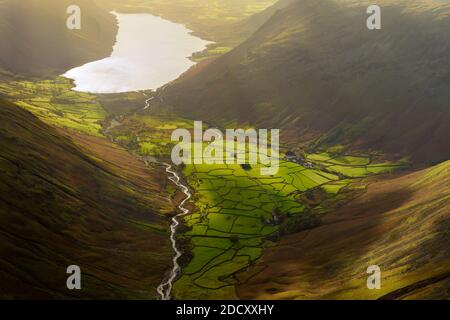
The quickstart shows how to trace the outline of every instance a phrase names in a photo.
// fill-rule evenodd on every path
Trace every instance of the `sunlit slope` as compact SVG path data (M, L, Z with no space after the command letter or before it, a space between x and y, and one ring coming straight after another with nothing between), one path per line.
M279 11L243 44L216 61L196 67L163 91L165 101L192 118L224 123L228 122L255 123L262 127L281 127L283 136L295 142L309 142L320 137L323 145L345 144L357 148L380 150L389 154L412 155L415 161L444 161L450 158L449 126L450 116L450 32L450 5L427 1L377 1L382 8L382 31L369 31L366 26L368 1L299 0Z
M245 41L246 40L265 23L278 11L284 8L297 0L279 0L271 6L260 12L258 12L243 20L238 22L230 28L230 36L237 40Z
M171 263L171 251L164 221L157 212L167 212L173 210L158 182L165 181L163 175L145 168L139 161L122 149L107 143L105 139L80 135L72 135L78 146L62 134L40 121L27 111L6 102L0 101L0 296L4 298L156 298L156 288ZM70 265L80 265L82 272L82 291L67 291L66 286L66 268Z
M117 29L115 18L109 14L107 8L99 7L96 1L82 0L76 2L68 0L0 0L0 9L0 68L19 74L39 76L56 75L76 66L95 60L103 58L109 55L115 40ZM81 30L69 30L66 26L66 19L70 16L66 12L67 7L74 4L80 5L81 11Z
M241 298L284 299L315 299L319 298L334 299L439 299L448 298L450 294L450 160L432 168L396 178L380 179L370 185L366 194L324 218L323 225L313 230L286 237L276 246L267 250L263 260L252 271L256 273L247 284L240 286L237 292ZM381 290L368 290L366 284L367 277L366 270L371 265L378 265L382 272Z
M98 0L102 3L122 12L147 12L184 25L193 30L195 34L205 39L230 45L236 45L242 40L231 27L263 11L277 2L277 0L231 0L223 1L201 0L130 0Z

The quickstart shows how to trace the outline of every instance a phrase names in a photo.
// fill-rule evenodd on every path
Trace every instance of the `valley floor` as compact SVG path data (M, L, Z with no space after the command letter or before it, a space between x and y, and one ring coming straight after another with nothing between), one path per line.
M376 299L391 294L393 298L448 297L448 244L449 202L448 185L449 163L411 174L398 172L408 168L408 163L375 160L369 155L348 155L330 150L304 152L295 159L281 160L279 173L273 176L260 176L260 166L246 167L235 165L189 165L177 168L195 194L189 206L192 213L184 219L177 236L177 241L184 253L180 260L182 275L175 283L173 297L180 299L310 299L323 298L340 299L359 298ZM0 82L0 93L21 107L30 111L43 121L57 128L60 135L73 142L110 174L129 181L144 196L139 201L147 210L169 216L182 195L167 179L162 169L154 166L152 174L136 156L153 157L167 161L172 145L170 135L175 128L192 128L192 121L176 115L162 105L160 99L152 99L150 108L143 110L145 95L133 93L109 96L84 94L71 91L72 84L64 78L35 82ZM383 271L383 290L368 291L365 284L367 266L379 264ZM147 237L167 235L167 224L147 223L140 216L132 221L149 232ZM166 240L157 253L146 252L147 258L134 258L133 263L161 256L167 258L173 253ZM170 263L164 263L165 270L151 271L153 288L148 288L150 297L170 267ZM127 105L127 114L117 115L121 105ZM284 145L283 158L288 150Z

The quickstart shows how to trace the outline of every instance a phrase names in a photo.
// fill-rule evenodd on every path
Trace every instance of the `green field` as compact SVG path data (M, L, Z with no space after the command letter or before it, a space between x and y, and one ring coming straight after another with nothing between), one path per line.
M194 202L196 206L195 212L185 219L189 230L182 236L190 238L192 245L192 259L183 271L183 276L175 283L174 292L176 297L203 298L235 298L233 286L239 283L239 273L245 271L261 257L265 246L281 235L316 226L317 216L326 211L326 201L338 197L343 188L349 188L351 184L370 174L388 173L398 169L401 165L388 163L372 164L370 157L348 156L333 156L329 154L311 154L306 158L316 164L309 169L299 164L282 160L277 174L272 176L260 176L261 164L245 170L239 165L188 165L184 167L183 173L188 183L195 191Z
M382 162L375 162L368 156L336 155L327 152L323 152L321 153L312 153L307 155L306 159L327 172L335 173L348 178L362 178L374 174L379 174L392 173L400 169L404 169L409 165L407 161L392 162L388 161Z
M303 215L307 206L299 200L306 191L321 187L336 186L330 192L330 196L337 192L336 187L341 188L349 184L350 180L340 181L338 176L303 167L298 164L282 161L277 176L260 176L260 164L246 171L239 165L187 165L183 171L189 184L196 192L194 201L197 208L194 214L185 219L190 230L184 234L192 240L193 247L192 252L193 258L184 270L183 275L175 284L175 296L195 298L204 298L210 295L219 298L234 298L232 287L237 283L236 274L246 269L261 257L266 240L275 235L296 217Z
M234 286L239 283L242 272L247 270L261 258L265 247L278 240L280 236L317 226L320 220L320 215L330 210L337 201L345 200L349 192L365 186L359 182L370 174L386 173L398 169L400 165L386 162L377 163L368 156L334 155L327 153L307 154L302 164L281 160L277 175L267 176L261 175L261 164L246 167L236 164L201 164L183 165L178 168L183 174L187 183L194 192L192 203L196 208L184 219L183 233L178 235L186 254L183 260L182 276L175 282L173 295L178 298L201 299L219 298L235 299ZM121 125L111 130L116 142L126 144L143 155L151 156L167 160L174 143L170 141L171 132L177 128L192 129L193 122L157 108L149 112L139 112L125 118Z
M9 100L21 107L28 110L45 122L52 125L59 127L71 129L87 134L95 136L101 136L101 132L102 126L101 121L106 117L106 113L95 96L90 94L72 91L73 85L71 81L61 77L50 80L44 80L36 82L28 81L22 81L0 82L0 95L4 95Z
M197 62L197 63L211 58L215 58L227 53L233 49L230 47L213 44L214 45L209 45L208 48L201 52L195 53L194 53L192 57L193 61Z

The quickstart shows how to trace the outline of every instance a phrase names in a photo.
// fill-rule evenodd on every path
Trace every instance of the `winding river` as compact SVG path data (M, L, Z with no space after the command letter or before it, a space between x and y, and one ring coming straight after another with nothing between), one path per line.
M172 223L170 228L171 232L170 238L175 255L173 258L173 266L168 279L164 281L158 286L157 291L159 295L162 300L171 300L171 294L174 282L181 272L181 268L178 261L182 254L181 250L177 246L176 240L177 228L180 223L179 219L186 215L190 212L185 206L186 202L189 201L192 196L190 192L188 187L182 183L179 175L173 169L172 165L165 163L161 163L166 166L166 172L170 175L169 178L177 187L179 187L186 196L184 200L180 203L178 207L182 212L176 216L172 218Z
M144 162L148 167L148 162L153 162L164 166L169 180L173 182L186 196L177 207L182 212L172 218L172 222L170 228L170 239L172 248L175 254L172 260L173 265L167 278L165 278L157 288L158 297L162 300L171 300L172 296L172 291L174 282L181 273L181 267L178 262L179 258L182 256L183 252L178 248L176 239L177 229L180 224L180 219L184 216L189 214L190 210L185 207L185 204L191 199L192 195L189 189L182 181L178 173L173 168L173 166L165 162L158 161L157 159L148 157L141 157ZM150 102L156 98L152 96L146 99L142 110L147 110L151 106ZM111 124L120 125L117 119L113 119L109 128L113 125ZM142 92L144 96L148 95L144 92Z
M63 76L74 80L75 86L74 90L83 92L109 94L107 93L140 92L147 96L143 90L154 90L162 87L171 81L177 78L195 64L189 57L195 52L204 50L210 42L199 38L192 35L190 30L184 26L149 14L124 14L112 12L116 17L119 28L116 41L111 56L102 60L94 61L67 71ZM190 213L185 206L186 202L192 197L188 187L184 185L180 177L171 164L160 162L155 159L144 159L144 162L152 161L164 166L168 177L186 196L178 206L181 213L172 218L170 229L170 239L174 253L173 266L168 275L157 288L158 297L163 300L170 300L174 282L181 273L181 268L178 262L182 254L181 250L177 245L176 236L181 217ZM110 131L121 124L121 116L111 119L109 126L104 130L104 135L109 136ZM146 98L143 110L150 108L151 102L156 97L152 96Z
M192 195L187 186L182 182L180 177L177 172L173 170L173 166L165 162L161 162L155 159L151 159L156 163L164 165L170 181L172 181L186 196L180 203L177 208L182 212L172 218L172 223L170 226L170 241L172 245L172 249L176 253L172 259L172 268L167 279L163 280L156 290L157 290L160 300L170 300L172 297L172 292L173 284L181 272L181 268L178 262L183 253L177 246L177 229L180 224L180 219L184 216L189 214L190 210L184 206L191 199ZM156 97L146 98L143 110L150 108L150 102Z
M179 258L182 256L183 252L178 248L176 239L177 229L180 224L180 219L184 216L189 214L191 212L184 205L191 199L192 195L189 189L182 181L177 172L173 170L173 166L165 162L161 162L155 159L151 160L166 167L165 170L168 175L168 179L174 183L186 196L180 203L177 208L181 211L181 213L172 218L172 223L170 227L170 239L173 251L176 252L172 260L173 265L169 275L157 288L157 292L161 300L170 300L174 282L181 273L181 268L178 262ZM150 108L150 103L155 97L146 98L143 110ZM144 93L145 96L148 96Z
M173 168L173 166L165 162L162 162L152 157L142 156L137 156L148 166L150 161L151 162L164 166L169 180L173 182L186 196L177 207L182 212L172 218L172 222L170 228L170 239L172 248L175 253L172 260L173 265L168 276L165 278L157 288L158 297L162 300L171 300L173 285L175 281L181 272L181 267L178 262L179 258L182 256L183 252L178 248L176 239L177 229L180 224L180 219L184 216L189 214L190 210L184 206L191 199L192 195L189 189L182 181L178 173ZM107 128L105 129L104 134L110 138L111 142L115 142L113 138L110 135L110 131L114 128L121 125L121 124L118 118L113 118ZM142 110L147 110L151 106L150 102L156 98L152 96L145 100L145 104ZM142 93L147 97L147 93L143 92Z

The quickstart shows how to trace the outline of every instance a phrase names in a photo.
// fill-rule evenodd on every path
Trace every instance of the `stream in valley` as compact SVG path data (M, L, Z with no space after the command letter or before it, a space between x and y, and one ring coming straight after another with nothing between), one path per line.
M178 262L183 253L177 246L176 237L177 232L177 228L180 224L179 218L180 219L191 212L185 206L192 196L191 192L187 186L183 184L180 177L176 171L174 171L172 165L166 163L162 163L166 166L166 172L170 175L169 178L186 196L179 205L178 207L181 213L176 216L172 218L172 223L170 228L171 232L170 240L175 254L173 258L173 267L167 280L163 281L157 289L158 294L162 300L171 300L171 294L174 282L181 273L181 268Z
M192 35L190 30L184 26L149 14L126 14L111 12L116 16L119 29L114 47L111 56L101 60L91 62L68 71L63 76L74 81L75 86L73 90L77 91L101 94L120 93L136 91L155 90L174 80L196 63L188 58L194 53L204 50L210 42L199 38ZM178 206L180 213L172 219L170 230L170 239L174 255L172 260L173 266L168 275L157 288L158 297L163 300L171 300L173 284L182 271L178 261L182 254L181 249L177 246L176 236L181 217L190 213L185 205L192 195L172 165L143 157L145 163L152 161L164 166L168 177L186 196ZM122 117L118 116L110 121L103 133L109 137L111 130L120 125ZM146 99L142 110L149 109L153 96Z

